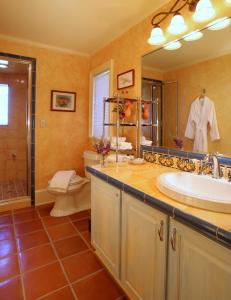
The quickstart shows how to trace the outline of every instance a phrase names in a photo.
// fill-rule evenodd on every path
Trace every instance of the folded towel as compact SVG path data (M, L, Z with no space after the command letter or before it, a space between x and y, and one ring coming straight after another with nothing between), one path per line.
M76 174L77 173L73 170L68 170L70 171L58 171L53 177L50 182L50 183L49 187L52 189L56 189L63 193L67 192L68 187L71 180Z
M62 193L66 193L74 190L74 191L78 192L77 191L81 190L86 183L90 182L89 179L85 178L82 178L80 177L82 180L78 182L76 182L72 184L70 183L68 186L67 190L64 192L64 190L63 189L55 188L50 187L50 184L48 187L48 191L56 193Z
M74 175L76 176L73 176L69 183L69 186L75 185L83 182L84 180L84 178L78 175Z

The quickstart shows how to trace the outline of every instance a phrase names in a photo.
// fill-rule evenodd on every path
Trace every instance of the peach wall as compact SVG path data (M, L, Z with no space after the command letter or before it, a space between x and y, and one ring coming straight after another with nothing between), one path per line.
M9 85L9 122L8 126L0 126L0 166L1 164L0 173L0 181L5 182L11 180L27 180L27 146L26 115L27 91L27 79L26 75L18 74L12 74L0 73L0 83L4 83Z
M0 52L4 52L37 58L36 89L36 148L35 152L36 190L46 188L48 181L57 170L66 169L75 169L78 173L83 174L83 163L82 154L88 143L88 92L89 70L89 59L88 57L56 51L52 49L41 48L7 40L0 40ZM68 112L54 112L50 111L50 94L52 89L68 91L73 91L77 93L77 99L76 112L72 113ZM46 120L46 127L42 129L40 125L41 118Z
M177 80L179 84L179 135L184 141L184 150L192 150L193 145L192 141L184 137L184 133L186 126L191 103L201 94L201 88L206 88L206 94L210 99L214 101L221 140L212 142L208 136L208 144L209 152L216 152L223 153L227 155L231 155L231 142L230 138L231 126L230 121L231 103L230 99L231 91L230 79L231 61L231 53L220 57L176 70L168 72L164 75L164 80ZM168 147L174 146L167 135L164 145ZM170 92L170 97L166 97L165 101L167 101L173 98ZM167 105L171 102L169 101L166 105Z

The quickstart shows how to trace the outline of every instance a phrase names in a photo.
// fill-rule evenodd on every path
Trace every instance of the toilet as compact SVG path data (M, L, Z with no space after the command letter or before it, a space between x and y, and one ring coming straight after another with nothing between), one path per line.
M99 164L100 160L99 156L96 152L90 151L84 151L83 157L84 159L85 177L83 178L77 175L71 179L66 193L65 193L52 189L51 190L49 185L50 181L48 183L47 191L54 196L55 200L54 201L54 205L50 213L51 216L58 217L70 215L83 210L90 209L90 196L91 198L90 189L90 174L86 170L86 166L89 166Z

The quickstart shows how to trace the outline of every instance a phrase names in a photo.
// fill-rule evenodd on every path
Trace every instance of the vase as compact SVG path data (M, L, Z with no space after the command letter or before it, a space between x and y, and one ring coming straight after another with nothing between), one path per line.
M105 161L105 155L101 155L100 162L101 167L105 167L106 166Z

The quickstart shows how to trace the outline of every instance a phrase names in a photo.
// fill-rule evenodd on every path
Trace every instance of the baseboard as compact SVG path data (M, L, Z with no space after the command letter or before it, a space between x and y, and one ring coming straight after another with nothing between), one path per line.
M40 190L36 190L35 193L35 204L36 206L45 204L52 203L55 201L55 197L52 194L48 193L46 189L42 189Z
M1 201L0 206L0 212L8 211L9 210L23 208L30 207L31 205L31 198L28 196L24 196L26 197L16 198L8 200Z

